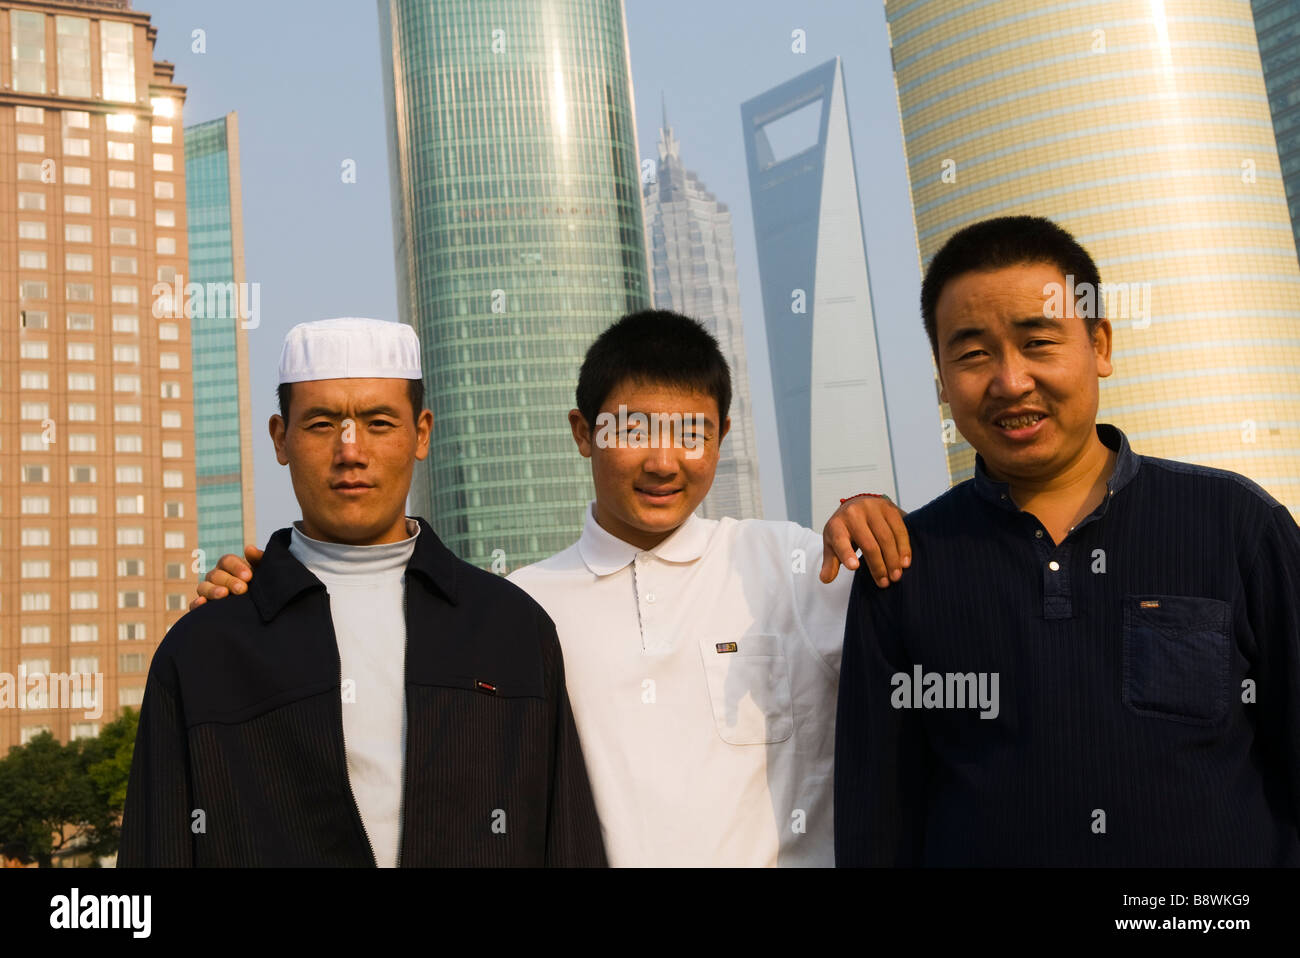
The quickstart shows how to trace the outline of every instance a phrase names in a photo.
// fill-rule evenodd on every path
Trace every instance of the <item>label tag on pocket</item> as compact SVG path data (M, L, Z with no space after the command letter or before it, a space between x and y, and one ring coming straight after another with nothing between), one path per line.
M725 653L733 653L738 651L738 646L736 642L726 642L722 643L717 643L715 646L716 652L720 654Z
M1150 608L1152 609L1160 607L1160 602L1157 600L1142 600L1140 603L1140 608L1146 609Z
M485 694L494 695L497 693L497 688L495 684L480 680L475 680L474 684L477 691L479 691Z

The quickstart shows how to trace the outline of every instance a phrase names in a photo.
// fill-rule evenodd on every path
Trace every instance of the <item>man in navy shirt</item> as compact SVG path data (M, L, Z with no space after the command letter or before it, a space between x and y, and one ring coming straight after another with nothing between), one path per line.
M848 612L837 713L834 797L837 865L953 865L1244 866L1300 864L1300 530L1288 510L1252 481L1231 472L1137 455L1117 427L1096 423L1100 377L1111 374L1111 325L1090 308L1101 292L1097 269L1084 249L1054 223L1033 217L1007 217L975 224L955 234L933 259L922 287L922 312L954 424L978 452L974 476L907 517L914 554L910 574L883 591L858 574Z

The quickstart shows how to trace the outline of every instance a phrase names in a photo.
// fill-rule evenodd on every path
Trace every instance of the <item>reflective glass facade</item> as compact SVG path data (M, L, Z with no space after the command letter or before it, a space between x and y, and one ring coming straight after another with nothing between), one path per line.
M1300 0L1252 0L1252 4L1266 86L1273 120L1285 190L1296 244L1300 248Z
M195 309L191 322L199 542L209 568L223 553L243 554L243 544L256 541L252 479L251 422L246 334L239 316L240 303L250 301L239 290L244 281L236 115L231 115L184 129L186 189L189 243L189 272L184 281L200 284L205 295L193 298Z
M631 86L622 5L618 0L561 0L544 4L475 0L443 0L435 3L379 0L401 319L418 329L429 406L435 417L430 457L416 469L409 509L427 517L448 547L469 561L488 567L496 554L511 570L565 548L580 535L584 505L592 498L589 463L577 454L567 423L582 355L599 332L622 314L649 306Z
M975 221L1003 214L1041 214L1063 225L1091 252L1108 287L1107 317L1113 326L1114 374L1102 380L1099 418L1125 429L1137 452L1237 471L1256 481L1294 511L1300 510L1300 274L1250 3L1245 0L1071 2L888 0L886 7L920 253L923 266L954 231ZM972 476L974 452L960 437L947 448L952 482Z

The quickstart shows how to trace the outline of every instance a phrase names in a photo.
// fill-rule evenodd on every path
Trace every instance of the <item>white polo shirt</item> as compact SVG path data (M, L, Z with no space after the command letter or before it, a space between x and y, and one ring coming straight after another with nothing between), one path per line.
M644 551L608 533L595 522L589 505L583 534L575 546L508 576L543 606L555 623L564 656L568 690L611 866L714 866L833 865L832 765L839 661L852 574L844 570L830 586L820 582L822 535L789 522L691 518L655 549Z

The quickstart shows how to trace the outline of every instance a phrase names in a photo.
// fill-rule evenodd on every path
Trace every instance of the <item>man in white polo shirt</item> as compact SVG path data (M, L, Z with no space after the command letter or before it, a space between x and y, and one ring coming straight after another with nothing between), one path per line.
M576 545L508 577L538 601L555 623L564 655L569 695L599 815L608 861L614 866L720 866L833 865L832 761L839 660L852 577L835 577L839 560L855 570L854 543L861 546L874 579L882 586L899 577L911 558L900 511L884 497L854 497L829 522L825 537L791 522L700 518L693 514L710 489L729 422L730 374L715 339L697 322L674 313L655 311L628 315L607 329L587 351L569 424L580 453L591 460L596 499L588 506L583 533ZM227 555L199 587L200 601L243 589L248 566Z

